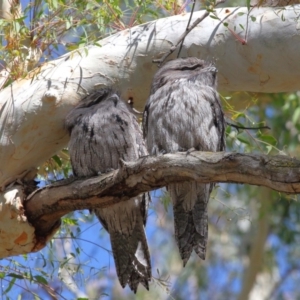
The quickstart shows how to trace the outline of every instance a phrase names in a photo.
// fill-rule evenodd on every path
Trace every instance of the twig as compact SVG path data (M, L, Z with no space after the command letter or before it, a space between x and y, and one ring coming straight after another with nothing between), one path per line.
M264 126L254 127L246 127L233 124L227 121L226 120L226 124L232 127L233 127L238 130L241 129L253 130L266 129L272 129L268 126Z
M192 8L190 13L190 17L187 25L186 30L187 31L190 25L191 21L194 11L196 0L194 0L193 3ZM179 50L177 56L178 59L184 42L185 37L184 37L181 42Z
M279 279L275 284L269 295L268 299L274 299L275 296L279 289L284 283L292 273L299 270L299 266L293 266L287 270Z
M227 26L226 26L227 28L231 33L242 45L246 45L247 43L246 39L241 38L239 35L238 35L231 29ZM222 21L221 21L222 23L224 22Z
M200 18L196 19L194 23L189 27L187 26L186 31L182 34L178 40L177 44L171 47L170 46L170 50L164 54L162 58L153 60L153 63L158 63L158 67L160 67L162 64L167 58L170 55L175 51L180 44L181 44L180 50L181 50L184 40L189 33L201 22L209 15L211 11L206 11ZM218 0L215 5L214 7L218 6L220 4L225 2L227 0ZM188 23L189 26L193 11L193 9L191 13L190 19ZM192 10L194 7L194 4L193 6Z

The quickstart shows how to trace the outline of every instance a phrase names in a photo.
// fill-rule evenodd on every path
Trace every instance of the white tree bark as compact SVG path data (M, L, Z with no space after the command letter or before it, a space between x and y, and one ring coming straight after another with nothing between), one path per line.
M16 0L0 0L0 18L2 19L11 20L19 18L22 16L21 10L21 6L20 1Z

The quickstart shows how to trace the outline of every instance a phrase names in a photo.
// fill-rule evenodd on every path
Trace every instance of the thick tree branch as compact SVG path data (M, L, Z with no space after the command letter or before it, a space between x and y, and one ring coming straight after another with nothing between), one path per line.
M286 156L276 156L270 157L263 155L250 155L235 153L225 153L193 152L189 154L183 153L169 154L157 157L144 157L135 162L123 162L122 167L118 170L94 178L75 180L69 180L65 185L63 181L38 190L29 196L25 204L26 215L35 228L37 236L45 236L56 227L61 216L75 210L109 206L115 203L126 200L141 193L163 187L169 183L190 180L206 183L211 182L223 182L242 183L261 186L265 186L278 191L288 193L300 193L300 161Z

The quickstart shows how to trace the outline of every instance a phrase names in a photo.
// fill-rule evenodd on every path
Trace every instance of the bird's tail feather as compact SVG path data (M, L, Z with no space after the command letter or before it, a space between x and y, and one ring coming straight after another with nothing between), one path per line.
M147 289L149 289L149 285L148 283L151 279L151 269L150 256L142 218L137 218L137 221L131 235L125 235L119 232L114 232L110 233L110 237L118 278L123 288L128 284L131 289L136 293L139 282Z
M206 248L208 236L208 224L207 205L211 189L210 184L199 184L195 182L184 182L184 183L168 185L168 189L173 203L174 217L175 237L184 266L185 266L193 250L194 250L199 257L204 260L206 255Z

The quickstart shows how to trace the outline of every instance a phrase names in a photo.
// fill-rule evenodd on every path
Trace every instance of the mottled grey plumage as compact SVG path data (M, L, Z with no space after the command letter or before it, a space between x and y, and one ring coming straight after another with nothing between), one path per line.
M70 133L69 151L74 175L80 177L97 175L119 168L120 159L127 161L132 161L148 154L143 139L141 130L135 116L131 113L127 105L119 98L118 94L109 88L104 88L86 97L66 117L65 124ZM135 293L140 282L148 289L148 283L151 279L151 272L150 257L144 227L146 223L149 194L144 194L127 201L105 208L93 210L101 223L109 233L119 281L124 288L127 283Z
M211 64L197 58L175 59L167 63L155 74L150 93L144 112L143 119L144 136L149 153L155 155L193 149L203 151L222 151L225 147L225 121L219 97L216 88L216 68ZM174 213L175 237L184 266L194 249L200 258L205 259L208 234L208 226L207 205L213 184L201 184L194 182L185 182L176 184L171 184L167 186L173 205Z

